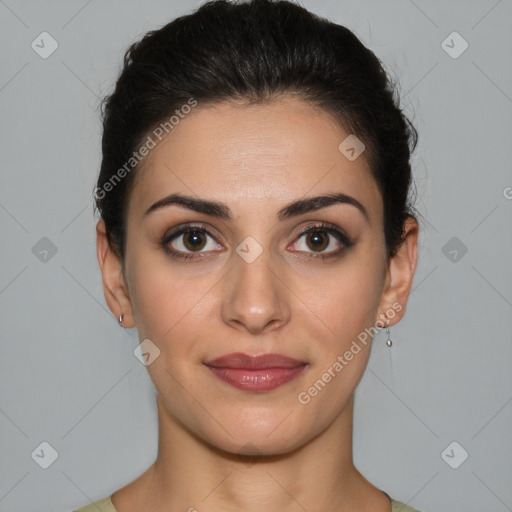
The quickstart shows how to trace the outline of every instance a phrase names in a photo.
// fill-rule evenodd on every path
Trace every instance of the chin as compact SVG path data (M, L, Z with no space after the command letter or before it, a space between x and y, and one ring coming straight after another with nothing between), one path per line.
M246 435L245 438L224 440L213 444L213 446L231 455L250 458L259 457L261 456L266 457L284 455L290 453L303 444L294 440L282 438L276 438L272 440L266 439L262 435L261 439L257 438L250 438Z
M300 434L293 428L290 429L292 422L286 425L286 420L279 426L279 422L283 420L282 416L278 422L274 422L269 426L268 422L263 422L258 425L253 425L249 427L245 425L238 425L234 429L234 423L230 423L231 427L229 430L231 436L224 431L216 431L214 435L204 437L203 439L211 446L233 455L253 456L266 456L283 455L291 452L308 442L309 438L306 434L305 429L301 428Z

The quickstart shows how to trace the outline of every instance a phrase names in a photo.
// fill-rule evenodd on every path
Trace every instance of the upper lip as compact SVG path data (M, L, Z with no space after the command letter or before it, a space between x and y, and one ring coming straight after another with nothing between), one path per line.
M292 368L305 365L305 363L283 355L270 353L257 356L253 356L243 353L233 353L224 355L212 360L205 362L206 365L215 367L226 368L253 369L284 368Z

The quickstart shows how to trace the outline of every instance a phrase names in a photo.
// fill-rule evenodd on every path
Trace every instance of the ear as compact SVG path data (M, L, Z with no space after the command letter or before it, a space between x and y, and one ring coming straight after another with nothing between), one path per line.
M404 224L404 241L394 256L389 261L383 290L379 307L378 325L385 326L387 317L391 325L398 323L404 315L417 263L417 251L419 227L415 219L408 217ZM394 312L393 316L385 314L390 311Z
M127 328L134 327L134 321L132 307L122 270L122 262L120 258L111 248L108 242L106 232L106 228L103 218L96 225L97 243L97 255L99 264L101 269L104 294L107 304L117 320L122 313L123 317L123 325Z

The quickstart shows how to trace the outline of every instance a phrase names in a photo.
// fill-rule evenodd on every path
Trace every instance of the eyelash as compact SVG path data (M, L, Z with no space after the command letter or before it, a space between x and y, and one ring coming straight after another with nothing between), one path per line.
M317 259L319 258L323 260L330 257L338 256L346 250L355 244L346 234L346 233L335 225L327 222L321 222L319 224L305 228L297 234L297 239L310 233L325 232L333 235L343 246L338 250L324 254L320 253L307 253L306 259ZM168 244L179 236L193 231L205 234L216 240L203 226L189 224L169 234L164 235L160 244L165 253L177 260L188 260L198 257L197 254L201 254L200 251L187 253L171 249Z

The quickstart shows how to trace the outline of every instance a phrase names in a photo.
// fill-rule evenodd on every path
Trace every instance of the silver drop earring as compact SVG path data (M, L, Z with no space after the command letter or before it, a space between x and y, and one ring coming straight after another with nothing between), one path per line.
M387 337L386 344L389 348L390 347L392 346L392 341L390 338L389 320L387 320L386 327L386 333Z
M124 328L126 327L123 324L123 314L120 314L118 320L120 326Z

